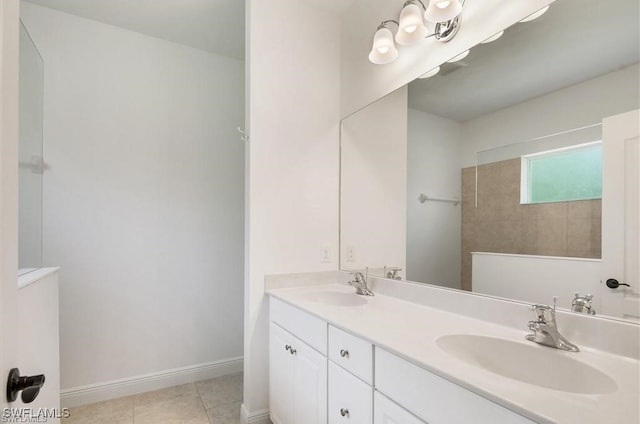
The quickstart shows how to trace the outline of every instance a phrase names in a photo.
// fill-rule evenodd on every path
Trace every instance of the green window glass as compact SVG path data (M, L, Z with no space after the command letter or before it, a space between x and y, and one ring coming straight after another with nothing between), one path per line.
M602 144L598 142L573 148L547 152L524 157L522 162L523 168L523 187L527 195L522 197L523 203L536 203L591 199L601 198L602 192Z

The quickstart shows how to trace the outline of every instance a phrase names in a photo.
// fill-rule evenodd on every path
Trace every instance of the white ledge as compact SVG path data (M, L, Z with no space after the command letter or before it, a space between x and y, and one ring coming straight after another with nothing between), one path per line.
M563 256L546 256L540 255L518 254L503 253L485 252L471 252L472 255L482 255L497 256L516 257L531 258L538 259L561 260L574 261L597 262L601 262L602 260L598 258L567 257Z
M38 268L19 276L18 279L18 288L21 289L33 284L49 276L58 272L60 268L58 267L45 267L43 268Z

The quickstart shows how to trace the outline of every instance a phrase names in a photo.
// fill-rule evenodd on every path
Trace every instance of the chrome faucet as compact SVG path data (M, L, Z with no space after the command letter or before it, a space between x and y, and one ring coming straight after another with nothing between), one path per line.
M401 280L402 278L400 274L399 274L402 269L403 268L393 267L389 268L387 272L387 267L385 266L385 275L387 279Z
M355 272L351 273L354 277L354 279L347 282L356 289L356 293L360 295L374 296L374 293L368 288L365 276L360 272Z
M572 306L571 308L572 312L574 312L592 315L596 315L596 312L592 305L593 295L589 294L581 295L577 292L573 294L575 296L572 302Z
M558 298L554 296L554 306L542 305L537 304L532 306L532 310L535 312L537 319L529 322L528 326L532 333L527 335L526 339L533 342L563 350L574 352L579 352L579 348L570 342L559 333L555 317L555 304Z

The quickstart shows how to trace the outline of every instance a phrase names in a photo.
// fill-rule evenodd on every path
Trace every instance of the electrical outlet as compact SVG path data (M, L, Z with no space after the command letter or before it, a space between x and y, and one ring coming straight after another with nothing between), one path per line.
M330 251L329 246L325 245L322 245L321 248L321 257L320 262L323 263L329 263L331 262L330 257Z
M354 262L356 261L355 256L355 248L352 246L347 246L346 249L346 261L349 262Z

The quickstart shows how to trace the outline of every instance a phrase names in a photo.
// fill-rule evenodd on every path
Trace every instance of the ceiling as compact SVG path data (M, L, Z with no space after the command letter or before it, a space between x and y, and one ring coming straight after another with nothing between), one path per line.
M36 4L107 24L233 58L244 60L245 52L245 0L23 0ZM318 9L331 13L343 13L355 0L301 0Z
M409 107L462 122L557 90L636 63L640 55L640 3L636 0L618 0L614 3L598 1L563 0L552 3L551 8L542 17L528 23L517 24L507 30L503 36L495 42L476 46L463 61L442 66L440 73L434 77L412 82L409 86Z
M64 12L188 46L237 59L244 60L245 25L244 0L25 0L30 3L37 4Z

